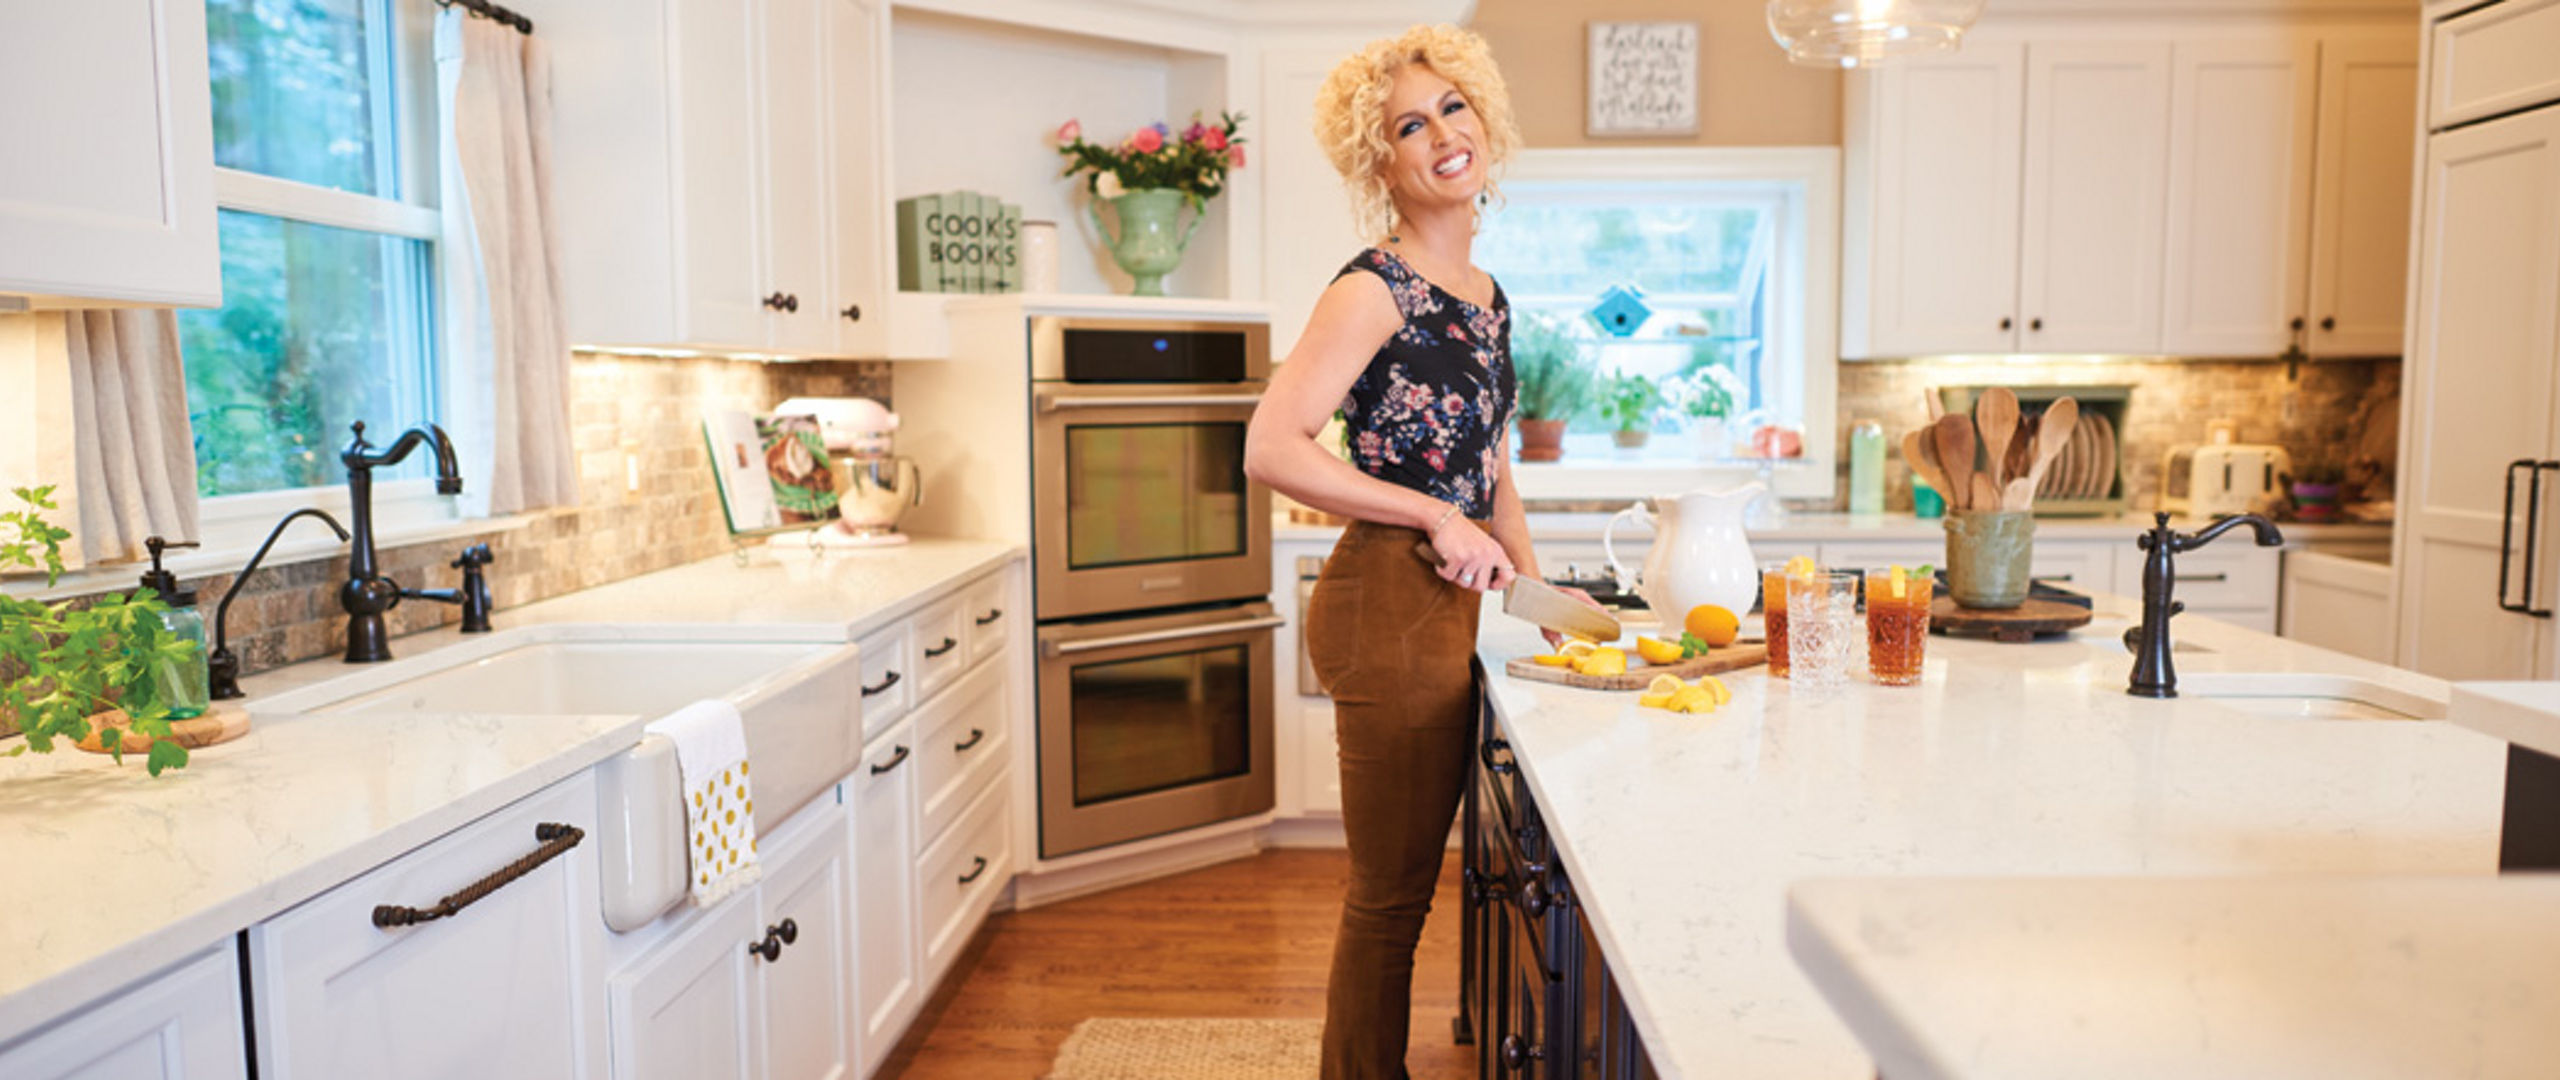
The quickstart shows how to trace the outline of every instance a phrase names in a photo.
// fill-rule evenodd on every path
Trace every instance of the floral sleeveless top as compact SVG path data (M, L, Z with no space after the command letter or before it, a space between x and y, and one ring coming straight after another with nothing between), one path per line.
M1394 253L1371 247L1352 259L1335 277L1359 271L1376 274L1388 285L1404 324L1381 348L1351 387L1341 406L1352 463L1364 473L1456 505L1466 517L1481 520L1491 516L1494 490L1502 475L1502 436L1516 403L1516 382L1510 359L1509 305L1497 282L1491 308L1479 308L1429 282Z

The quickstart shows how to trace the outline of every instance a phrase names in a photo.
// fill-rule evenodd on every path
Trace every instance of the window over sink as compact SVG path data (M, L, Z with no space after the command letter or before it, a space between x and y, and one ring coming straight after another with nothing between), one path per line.
M1721 475L1764 478L1789 497L1822 497L1833 491L1838 282L1838 153L1829 148L1733 149L1534 149L1520 154L1502 184L1503 199L1484 214L1475 260L1501 282L1514 312L1514 355L1525 366L1535 348L1559 349L1583 391L1563 413L1567 423L1561 459L1517 465L1523 496L1530 498L1629 497L1682 489ZM1768 457L1791 442L1802 457ZM1764 428L1787 433L1755 439Z

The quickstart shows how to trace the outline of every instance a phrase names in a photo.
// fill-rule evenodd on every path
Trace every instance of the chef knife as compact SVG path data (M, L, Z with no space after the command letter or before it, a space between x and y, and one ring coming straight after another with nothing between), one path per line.
M1602 642L1614 641L1622 634L1618 618L1590 603L1535 578L1516 574L1504 591L1504 613L1550 630L1578 635ZM1434 567L1443 566L1443 560L1432 543L1417 542L1416 551L1423 560Z

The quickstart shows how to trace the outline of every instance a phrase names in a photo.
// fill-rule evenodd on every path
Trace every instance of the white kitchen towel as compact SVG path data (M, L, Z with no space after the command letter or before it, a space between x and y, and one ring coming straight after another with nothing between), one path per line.
M697 702L649 724L645 730L670 739L675 744L685 804L690 856L689 891L696 906L710 906L740 887L755 882L760 875L753 819L753 802L742 716L732 702L715 699Z

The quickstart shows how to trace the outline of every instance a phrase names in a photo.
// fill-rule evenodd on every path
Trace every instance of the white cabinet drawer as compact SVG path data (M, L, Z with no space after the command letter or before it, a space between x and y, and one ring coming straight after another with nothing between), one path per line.
M982 579L967 590L962 612L965 619L969 658L972 663L1000 652L1009 636L1015 617L1009 611L1006 585L1009 575L999 572Z
M261 1077L283 1080L515 1077L602 1078L605 1073L600 981L592 970L604 953L596 887L596 790L589 773L543 790L249 930L255 1036ZM388 928L374 924L378 904L428 908L495 874L545 845L537 826L566 825L587 831L587 839L441 918Z
M911 619L917 670L916 703L923 704L949 685L969 663L960 598L954 598L925 609Z
M23 1042L0 1051L0 1076L24 1080L234 1080L249 1076L240 996L241 980L235 948L227 939L181 964L176 969L48 1025Z
M2095 542L2091 541L2062 542L2039 540L2035 545L2031 559L2031 577L2080 594L2113 592L2114 548L2120 546L2131 548L2130 543L2118 541Z
M907 621L902 620L860 639L862 715L864 724L863 739L866 744L906 715L915 700L917 678L912 653L911 631Z
M2433 30L2431 82L2427 96L2429 128L2435 129L2560 99L2560 0L2507 0L2438 24Z
M1008 827L1006 785L990 786L942 840L925 850L917 862L918 909L923 933L923 969L927 985L931 984L966 941L1011 874L1012 852Z
M1009 752L1004 667L992 664L974 667L949 692L942 694L917 715L918 838L920 846L929 846L943 835L983 786L1001 770L1005 755Z
M2278 549L2249 546L2247 533L2243 531L2211 547L2182 553L2175 557L2173 597L2190 609L2230 618L2229 612L2265 612L2266 632L2272 633L2281 579L2281 553ZM2134 594L2139 596L2141 555L2137 550L2131 579Z

